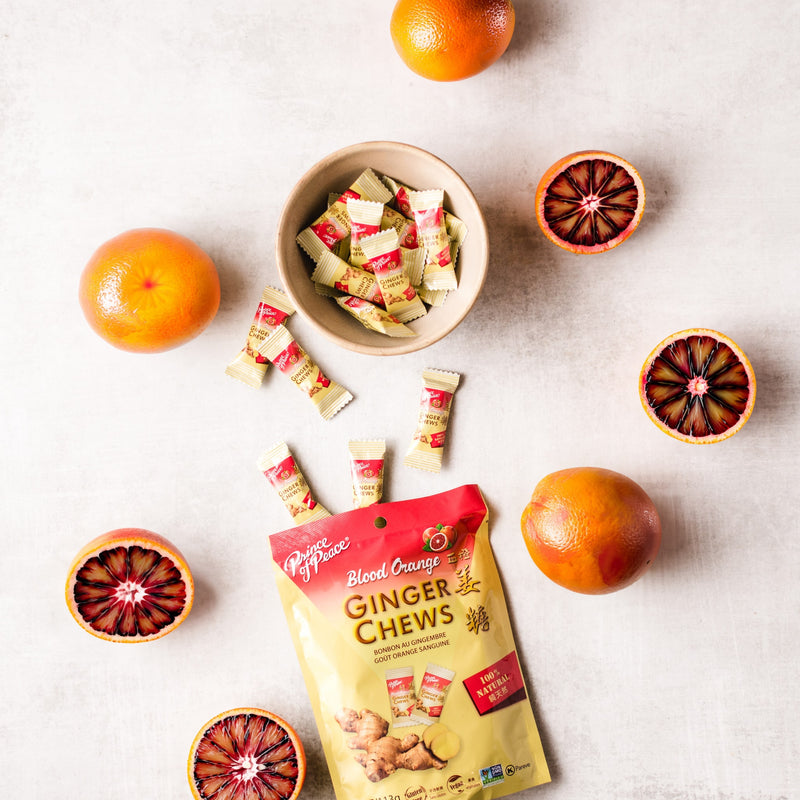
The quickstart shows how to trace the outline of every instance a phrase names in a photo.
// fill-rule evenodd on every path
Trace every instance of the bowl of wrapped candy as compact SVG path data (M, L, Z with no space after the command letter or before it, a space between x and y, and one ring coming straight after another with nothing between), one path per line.
M418 351L442 339L463 321L479 296L488 269L488 238L484 216L469 186L448 164L425 150L407 144L385 141L355 144L326 156L303 175L287 198L278 225L276 241L277 266L283 285L297 311L324 335L344 348L367 354L394 355Z

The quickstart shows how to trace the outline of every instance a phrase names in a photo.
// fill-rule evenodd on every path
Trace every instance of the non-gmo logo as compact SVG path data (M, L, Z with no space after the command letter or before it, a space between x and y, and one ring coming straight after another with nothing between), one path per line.
M497 764L480 769L480 777L481 783L484 787L502 783L504 782L504 772L501 764Z

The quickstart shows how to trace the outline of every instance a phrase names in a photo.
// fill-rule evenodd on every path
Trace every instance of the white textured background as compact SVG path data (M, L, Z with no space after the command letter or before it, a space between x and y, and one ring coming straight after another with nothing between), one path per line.
M491 506L493 540L554 782L523 794L543 800L782 800L800 793L798 434L797 206L800 2L517 1L517 29L507 55L484 74L456 84L433 84L410 73L393 51L388 30L391 2L227 0L36 2L0 0L0 296L2 304L2 525L0 761L6 796L71 800L187 797L185 758L198 726L227 707L261 704L292 720L307 745L310 771L303 797L328 800L334 796L268 563L267 536L290 522L254 462L278 438L289 441L321 502L336 512L349 507L346 443L350 437L384 436L390 446L386 500L406 499L477 481ZM327 425L296 390L275 372L254 392L223 376L224 366L241 347L262 287L278 280L273 254L275 228L285 195L308 166L339 147L375 138L403 141L428 149L451 164L471 185L489 220L492 256L485 292L465 323L448 338L419 354L380 360L338 350L296 317L291 328L331 376L345 383L358 399ZM518 530L519 516L535 483L547 472L577 464L609 467L637 479L656 501L664 524L663 548L651 572L631 588L607 597L576 596L547 581L529 560ZM224 295L218 317L200 339L162 356L137 356L116 351L89 331L77 303L78 274L95 247L117 233L136 226L170 227L196 240L218 263ZM182 548L198 581L196 604L186 624L168 638L136 647L108 644L83 633L68 615L62 595L66 569L81 544L107 529L130 525L160 530ZM645 356L665 335L690 326L716 327L735 339L750 357L759 380L756 410L742 433L715 447L686 446L658 432L640 409L636 381ZM639 167L649 194L643 223L629 242L601 257L574 257L545 241L533 220L532 193L541 173L560 155L585 147L616 151ZM435 477L405 469L400 462L414 426L421 370L427 365L462 372L443 472Z

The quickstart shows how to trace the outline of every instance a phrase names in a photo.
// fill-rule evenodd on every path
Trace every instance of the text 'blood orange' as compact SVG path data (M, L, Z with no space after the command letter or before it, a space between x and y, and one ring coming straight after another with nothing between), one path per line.
M606 469L585 467L561 470L546 476L537 485L522 515L521 530L528 550L535 563L548 578L570 590L587 594L606 594L629 586L647 570L658 552L661 539L661 523L653 502L641 487L625 475Z
M188 778L194 800L293 800L299 795L306 773L306 758L301 741L294 729L284 720L272 713L261 709L245 707L223 712L206 723L197 734L190 750L188 761Z

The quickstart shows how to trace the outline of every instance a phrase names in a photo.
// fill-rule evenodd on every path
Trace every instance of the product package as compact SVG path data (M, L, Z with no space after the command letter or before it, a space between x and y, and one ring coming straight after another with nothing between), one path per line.
M501 797L549 781L548 769L518 659L502 587L490 547L487 507L477 486L469 485L424 498L369 506L311 522L273 535L269 539L277 585L311 701L338 800L378 800L395 797L434 800Z

